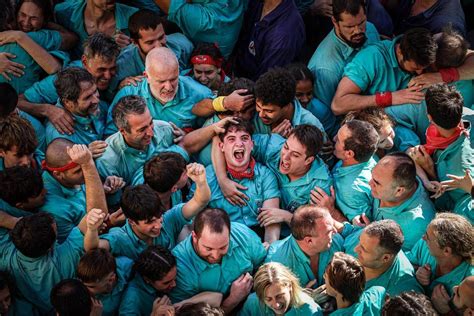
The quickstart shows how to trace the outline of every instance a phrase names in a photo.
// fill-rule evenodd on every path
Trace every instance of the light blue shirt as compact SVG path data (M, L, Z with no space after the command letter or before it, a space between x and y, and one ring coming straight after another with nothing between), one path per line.
M46 142L45 129L43 125L39 120L27 113L23 111L18 109L18 115L23 118L29 121L34 129L35 130L36 138L38 142L38 146L35 152L37 155L39 150L40 154L40 155L43 159L46 148Z
M378 286L374 286L369 288L364 291L359 299L359 302L355 303L350 306L345 308L339 309L329 314L333 316L339 315L366 316L376 316L381 315L381 310L384 304L386 291L384 287Z
M325 131L331 139L336 135L340 125L335 116L329 107L316 98L312 98L309 104L307 105L306 109L310 112L320 121L323 126Z
M321 309L318 304L314 302L314 301L311 297L304 293L302 293L301 297L302 305L297 307L295 306L290 306L288 311L283 315L288 316L322 316L323 314ZM248 297L243 307L238 314L240 316L253 316L258 315L269 316L273 316L275 315L274 311L269 308L265 303L260 301L255 293L251 293Z
M140 274L136 273L135 276L129 284L123 296L120 306L118 315L123 316L147 316L151 315L154 300L159 296L158 291L149 284L145 282Z

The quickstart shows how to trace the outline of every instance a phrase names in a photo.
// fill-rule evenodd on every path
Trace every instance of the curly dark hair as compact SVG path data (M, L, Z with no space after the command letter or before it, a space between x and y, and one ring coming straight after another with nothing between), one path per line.
M285 69L276 67L271 69L260 77L255 84L255 98L265 104L270 104L282 107L286 106L294 100L296 93L296 83L293 77L289 71Z
M154 246L150 246L140 254L138 258L135 261L133 268L134 271L139 273L143 277L145 277L153 281L157 281L162 280L171 269L176 266L176 260L171 251L166 248L156 245Z
M431 302L429 298L423 294L412 291L408 292L404 292L398 295L393 297L389 297L382 308L381 315L386 316L416 316L421 315L430 316L434 316L438 315Z

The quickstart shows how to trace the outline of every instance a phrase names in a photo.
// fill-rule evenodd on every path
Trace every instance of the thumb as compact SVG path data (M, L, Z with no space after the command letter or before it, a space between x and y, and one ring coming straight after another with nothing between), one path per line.
M247 187L242 185L238 183L235 183L237 188L243 190L247 190Z
M365 224L369 224L370 220L368 218L365 213L362 213L361 218L362 220Z
M5 51L4 55L9 58L16 58L16 55L10 53L6 53Z
M431 267L430 264L425 264L424 267L426 269L429 271L431 271Z
M335 197L335 191L333 186L331 186L330 189L331 197Z

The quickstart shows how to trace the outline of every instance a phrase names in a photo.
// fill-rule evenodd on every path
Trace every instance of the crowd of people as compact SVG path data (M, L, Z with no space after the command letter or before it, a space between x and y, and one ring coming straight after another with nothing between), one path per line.
M474 42L473 1L449 0L65 0L0 0L0 316L59 315L63 316L136 315L148 316L219 315L474 315L474 131L474 52L468 48Z

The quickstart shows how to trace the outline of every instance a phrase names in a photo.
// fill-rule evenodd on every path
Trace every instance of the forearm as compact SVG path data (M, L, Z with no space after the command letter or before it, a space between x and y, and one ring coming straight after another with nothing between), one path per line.
M60 70L62 66L60 62L50 54L42 47L35 42L26 34L20 38L17 43L32 57L35 61L46 73L51 74L55 73Z
M264 241L269 243L270 244L275 241L279 240L280 235L281 227L280 223L276 223L278 224L273 224L266 227L265 228Z
M168 14L169 9L170 5L170 0L154 0L157 6L166 14Z
M22 93L19 97L18 102L18 107L19 109L28 113L36 117L47 117L48 115L48 109L50 106L54 106L55 105L45 104L37 104L27 101L23 94Z
M358 94L341 94L338 90L333 99L331 106L332 111L336 115L340 115L345 114L353 110L361 110L370 107L376 106L375 95L366 96Z
M212 103L213 99L204 99L194 105L192 109L192 113L197 116L202 117L208 117L216 113L215 109L213 107Z
M105 194L101 180L93 161L92 161L87 164L81 166L83 173L85 181L86 193L86 201L87 213L93 208L101 209L107 215L108 211Z
M230 295L222 302L221 307L224 311L225 316L226 315L229 315L233 310L240 302L240 301L235 299Z
M211 141L213 136L215 136L215 131L212 125L210 125L193 131L185 135L183 139L182 146L189 154L193 154L200 151L204 147Z
M211 194L209 186L208 186L207 182L199 186L196 186L196 190L194 195L183 207L182 211L185 218L189 220L199 213L204 207L206 207L210 199Z
M91 250L99 248L99 241L100 241L98 232L99 231L95 230L86 229L86 231L84 237L84 249L86 252Z
M0 227L10 230L11 230L15 227L16 223L22 218L18 218L8 214L5 212L0 210Z
M213 141L212 145L211 158L212 162L216 175L217 179L219 183L224 180L228 179L226 171L226 164L225 160L224 155L219 149L218 145L220 141L218 137L216 136L215 136L212 141Z

